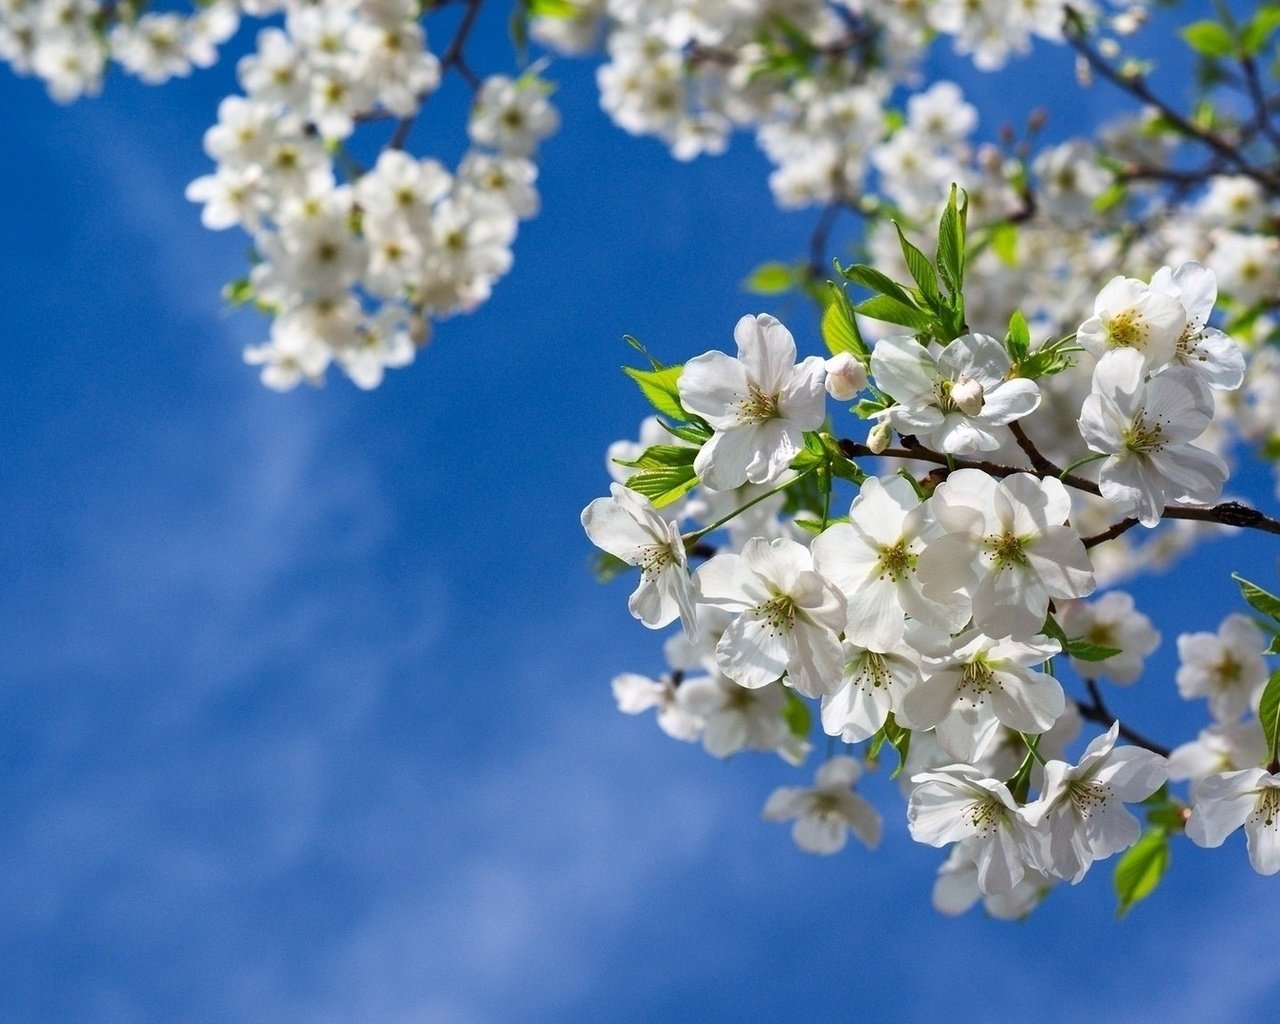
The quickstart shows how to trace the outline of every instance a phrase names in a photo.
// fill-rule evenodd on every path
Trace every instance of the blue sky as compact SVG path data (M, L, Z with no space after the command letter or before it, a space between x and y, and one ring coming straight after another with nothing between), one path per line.
M57 109L34 83L0 76L6 133L3 294L9 371L0 384L3 596L0 600L0 1022L528 1022L951 1019L1266 1021L1280 988L1280 968L1259 933L1276 908L1275 884L1250 872L1240 841L1215 854L1179 842L1164 891L1116 924L1106 869L1054 897L1025 925L935 916L927 898L938 853L911 843L887 779L870 779L888 819L882 850L815 859L794 851L786 829L757 821L770 788L809 778L768 757L718 762L613 709L608 680L618 671L659 669L656 639L625 614L625 585L595 585L577 513L605 487L604 446L632 433L646 409L619 372L629 332L672 360L729 343L738 316L768 309L795 323L809 352L817 346L796 306L744 295L737 284L757 262L803 253L810 219L772 210L762 158L742 139L727 157L683 166L606 124L586 66L557 65L564 130L545 147L543 215L521 229L514 271L478 313L442 324L433 347L371 395L342 384L280 396L264 391L239 356L266 323L222 310L219 287L242 272L243 236L205 232L181 188L208 167L198 142L232 76L229 64L158 90L113 78L102 99ZM1213 625L1234 604L1227 569L1275 562L1253 537L1206 546L1173 576L1134 589L1166 633L1147 685L1113 702L1152 732L1181 739L1203 720L1172 698L1173 636ZM1067 88L1069 61L1047 50L1028 86L1025 63L983 83L988 112L1004 90L1029 106ZM1098 90L1074 116L1106 109ZM1204 600L1193 608L1178 600L1190 585Z

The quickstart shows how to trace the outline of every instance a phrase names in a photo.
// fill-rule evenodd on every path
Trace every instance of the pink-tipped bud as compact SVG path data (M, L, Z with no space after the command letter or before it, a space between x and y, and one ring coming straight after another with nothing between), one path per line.
M825 384L828 394L838 401L847 401L852 399L867 386L867 374L865 366L849 352L842 352L827 359L825 363L826 373Z

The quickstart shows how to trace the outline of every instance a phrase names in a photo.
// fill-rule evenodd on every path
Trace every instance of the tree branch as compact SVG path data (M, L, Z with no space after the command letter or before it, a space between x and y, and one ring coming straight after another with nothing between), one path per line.
M889 457L927 462L941 466L978 469L998 478L1002 478L1028 471L1025 467L1010 467L987 461L950 456L930 450L909 437L904 437L902 448L887 448L880 452L874 452L864 444L847 439L837 441L846 458ZM1200 521L1240 528L1250 528L1280 536L1280 521L1238 501L1225 501L1210 506L1190 505L1167 505L1162 513L1162 518ZM1040 456L1050 472L1040 471L1041 476L1055 475L1069 486L1098 496L1102 493L1096 483L1075 475L1057 472L1055 464ZM1090 539L1096 544L1125 532L1118 525Z

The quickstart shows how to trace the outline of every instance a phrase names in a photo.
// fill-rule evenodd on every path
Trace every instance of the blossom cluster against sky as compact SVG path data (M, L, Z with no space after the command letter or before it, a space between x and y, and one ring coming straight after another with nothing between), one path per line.
M630 141L604 121L586 67L556 65L565 128L544 150L544 213L521 233L514 271L476 315L447 322L420 361L368 396L336 380L322 392L266 393L239 357L266 322L223 312L217 291L243 267L237 239L205 232L181 188L208 167L198 142L232 76L227 60L210 73L156 90L114 79L101 99L60 110L30 81L0 80L5 123L4 350L0 632L0 1022L434 1022L653 1020L989 1019L992 1012L1043 1020L1264 1021L1280 987L1280 970L1258 932L1277 904L1274 883L1250 871L1239 836L1217 855L1179 842L1164 890L1117 925L1106 870L1051 898L1027 926L938 917L928 904L936 851L913 844L892 812L879 854L852 847L830 860L800 855L784 827L757 820L774 785L807 783L812 770L743 755L722 766L614 709L608 683L614 672L658 669L653 641L625 612L625 583L602 589L590 579L578 511L605 488L604 446L634 433L645 407L616 368L633 356L619 339L630 332L671 360L727 344L741 314L770 311L794 327L804 355L819 348L801 304L743 295L737 284L755 262L803 253L808 220L773 211L760 157L742 142L722 159L677 166L656 143ZM1113 700L1148 732L1177 740L1194 734L1202 714L1173 697L1176 633L1214 627L1234 604L1228 569L1273 570L1274 554L1253 537L1216 542L1134 594L1166 635L1145 684ZM1018 109L1068 93L1069 62L1052 52L986 80L971 95L986 112L1002 91ZM891 802L884 773L863 785Z

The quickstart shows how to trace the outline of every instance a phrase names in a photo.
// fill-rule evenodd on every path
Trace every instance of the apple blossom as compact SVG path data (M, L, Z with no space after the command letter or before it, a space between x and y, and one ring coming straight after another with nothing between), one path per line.
M688 633L697 628L692 584L689 576L684 542L677 523L661 519L648 499L620 484L614 483L610 486L611 498L596 498L582 511L582 526L594 544L624 562L641 568L641 579L629 602L631 613L650 628L661 628L679 617Z
M779 479L803 445L803 431L818 429L824 419L824 361L811 356L796 365L796 345L790 332L771 315L741 317L733 333L739 349L737 359L720 352L709 352L687 361L679 378L679 394L684 407L708 421L715 433L701 449L694 464L698 477L708 489L726 490L747 482L766 483Z
M1186 835L1197 845L1210 848L1220 846L1231 832L1244 825L1250 861L1255 871L1266 876L1280 872L1280 777L1262 768L1250 768L1206 777L1193 787L1193 807L1186 825Z
M788 683L809 697L835 690L842 675L843 661L838 635L846 621L845 599L828 580L814 570L809 550L795 542L781 537L770 542L755 538L747 542L740 554L719 553L696 571L695 578L699 602L738 613L717 644L717 661L724 674L749 689L768 685L786 674Z
M1034 411L1041 399L1036 382L1022 378L1006 379L1011 365L1003 346L988 335L968 334L951 342L936 355L912 337L894 336L877 341L871 357L871 370L877 385L897 401L883 413L888 423L902 434L915 434L923 444L951 454L992 451L1001 445L1000 427Z
M1082 406L1078 427L1090 449L1107 456L1098 474L1101 493L1122 513L1133 513L1144 526L1155 526L1169 501L1209 502L1218 497L1228 472L1220 456L1189 443L1203 433L1214 413L1210 390L1195 372L1180 366L1169 367L1145 380L1146 363L1142 354L1126 347L1108 352L1098 363L1093 376L1093 389Z
M1071 501L1061 481L1018 472L999 481L976 469L961 469L951 474L936 490L928 505L942 535L931 540L920 555L918 569L924 597L936 601L953 601L963 598L971 600L974 625L990 636L1030 637L1040 631L1052 599L1080 598L1093 591L1094 578L1089 558L1077 533L1065 523L1071 511Z
M835 854L845 847L849 832L873 850L879 843L882 827L881 818L871 805L851 788L861 774L861 764L851 757L836 757L825 762L816 772L814 788L782 787L771 793L761 815L767 821L795 820L791 836L802 851L818 854Z

